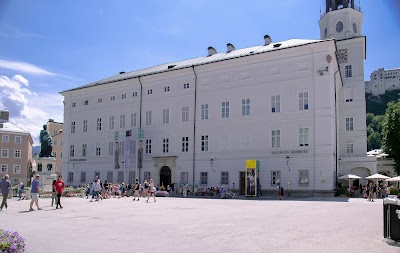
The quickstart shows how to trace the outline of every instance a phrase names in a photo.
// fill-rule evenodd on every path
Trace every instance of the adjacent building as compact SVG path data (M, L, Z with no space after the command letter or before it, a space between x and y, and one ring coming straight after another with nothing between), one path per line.
M370 93L374 96L385 94L386 91L396 90L400 90L400 68L386 70L383 68L379 68L381 69L376 70L371 73L370 80L365 82L365 91L366 93Z
M218 53L213 47L209 47L206 55L193 59L170 63L114 76L79 87L61 92L64 97L64 123L67 128L63 134L63 154L62 173L68 184L75 185L91 182L95 176L113 182L140 180L152 178L157 185L188 184L195 188L229 185L244 192L246 160L260 160L259 178L262 191L274 193L279 182L296 195L332 195L338 176L349 172L363 176L378 172L376 157L366 157L367 145L365 118L364 60L366 56L366 38L362 34L362 13L353 1L327 1L327 7L319 22L321 33L321 40L295 39L273 43L269 36L265 36L262 45L237 50L231 43L227 44L226 51Z
M0 149L1 153L0 158L0 164L1 168L0 173L0 177L2 177L6 174L10 174L10 180L12 184L17 184L19 179L26 185L30 185L30 180L32 172L32 149L33 141L30 133L22 130L7 121L6 123L0 123L0 134L1 138L0 143Z

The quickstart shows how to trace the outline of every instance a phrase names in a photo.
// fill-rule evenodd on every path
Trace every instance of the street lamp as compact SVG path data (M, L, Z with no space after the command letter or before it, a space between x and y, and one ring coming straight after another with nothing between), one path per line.
M286 160L287 165L289 172L288 183L288 187L289 191L288 189L289 194L288 194L290 197L291 185L290 171L289 160L290 162L290 157L288 156L287 155Z
M214 170L213 165L214 161L211 157L210 162L211 168L212 168L215 173L215 168Z

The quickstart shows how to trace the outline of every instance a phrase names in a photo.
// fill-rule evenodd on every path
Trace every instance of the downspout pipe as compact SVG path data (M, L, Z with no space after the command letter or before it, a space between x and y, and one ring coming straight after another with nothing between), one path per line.
M334 77L335 103L335 124L336 132L335 130L336 146L336 159L335 178L335 195L336 193L337 187L338 169L339 156L338 141L339 128L338 125L338 105L337 94L336 75L340 70L340 68L338 68L338 70L334 72Z
M194 100L193 127L193 154L192 158L193 165L192 163L193 172L192 183L193 191L194 193L195 177L195 172L196 150L196 121L197 103L197 82L198 78L195 70L195 66L193 65L192 64L192 69L195 76L194 93Z
M142 83L140 79L140 76L138 76L138 80L140 84L140 96L139 113L139 130L142 130L142 111L143 91L143 87ZM141 182L141 168L138 168L138 174L139 182ZM138 139L139 141L139 137L138 135ZM136 165L137 167L137 162ZM138 144L139 146L139 143Z

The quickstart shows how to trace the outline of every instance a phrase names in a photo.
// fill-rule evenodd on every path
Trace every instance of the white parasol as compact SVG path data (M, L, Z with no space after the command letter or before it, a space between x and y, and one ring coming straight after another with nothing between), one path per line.
M352 186L352 180L362 179L360 178L362 177L355 175L351 174L348 174L338 177L338 180L348 180L349 182L349 186L348 191L350 195L350 191Z
M377 173L377 174L372 175L365 178L365 179L374 180L378 181L381 180L389 179L390 177Z

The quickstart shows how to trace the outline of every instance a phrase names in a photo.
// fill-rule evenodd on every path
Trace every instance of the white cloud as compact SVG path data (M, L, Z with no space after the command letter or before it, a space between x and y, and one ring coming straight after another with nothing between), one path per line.
M44 69L29 63L23 62L14 61L10 60L6 60L0 59L0 68L10 69L25 73L42 76L56 76L56 74L48 71Z
M63 122L63 97L58 94L39 93L39 95L29 89L29 81L21 75L16 75L11 78L4 76L0 76L0 109L4 109L10 111L10 122L15 125L31 134L36 146L38 143L38 136L43 125L51 118L58 122Z

